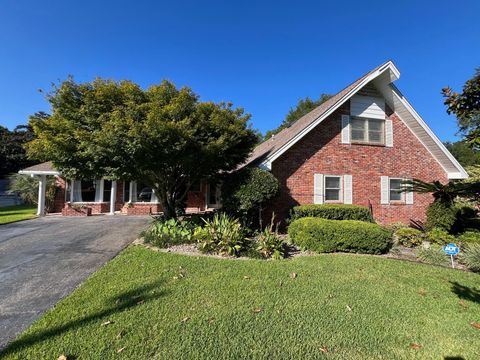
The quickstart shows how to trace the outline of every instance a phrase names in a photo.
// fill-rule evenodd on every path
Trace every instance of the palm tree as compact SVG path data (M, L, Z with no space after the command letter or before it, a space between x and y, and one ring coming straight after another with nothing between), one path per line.
M404 182L404 191L412 191L420 193L432 193L435 202L439 202L447 204L452 204L457 197L478 201L480 197L480 182L471 182L473 183L458 181L450 181L446 184L441 183L440 181L427 182L417 179Z

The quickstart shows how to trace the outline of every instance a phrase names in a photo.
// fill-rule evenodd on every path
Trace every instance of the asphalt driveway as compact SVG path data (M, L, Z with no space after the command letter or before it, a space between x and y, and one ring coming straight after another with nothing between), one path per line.
M136 238L149 221L149 217L129 217L117 215L118 216L66 217L59 216L39 218L0 226L0 349L31 324L40 315L68 294L91 274Z

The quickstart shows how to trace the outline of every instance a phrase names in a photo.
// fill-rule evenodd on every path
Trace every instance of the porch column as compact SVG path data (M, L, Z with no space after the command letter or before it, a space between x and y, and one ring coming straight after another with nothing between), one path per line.
M45 214L45 204L46 184L46 175L40 175L39 178L39 185L38 198L37 215L40 216L44 216Z
M110 207L110 211L109 215L114 215L115 211L116 196L117 188L117 181L115 180L113 180L111 184L111 188Z
M134 198L134 183L135 182L131 181L129 183L129 203L132 203Z

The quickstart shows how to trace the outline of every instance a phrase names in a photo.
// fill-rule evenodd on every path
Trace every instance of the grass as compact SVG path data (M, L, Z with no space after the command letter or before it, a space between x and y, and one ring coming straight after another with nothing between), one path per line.
M0 207L0 224L5 224L23 220L30 219L36 217L36 206L28 205L17 205L15 206Z
M282 261L232 260L154 252L142 247L129 247L91 277L68 297L37 321L0 355L7 359L56 359L62 354L79 359L306 359L316 358L337 359L440 359L451 357L471 359L480 357L480 330L471 325L480 322L480 275L471 273L371 256L335 254L296 258Z

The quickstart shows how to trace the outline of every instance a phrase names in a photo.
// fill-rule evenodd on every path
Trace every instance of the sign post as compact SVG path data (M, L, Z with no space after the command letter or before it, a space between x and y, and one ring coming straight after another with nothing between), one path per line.
M456 256L459 252L460 251L459 247L452 243L443 246L443 251L452 258L451 259L452 268L454 268L454 263L453 256Z

